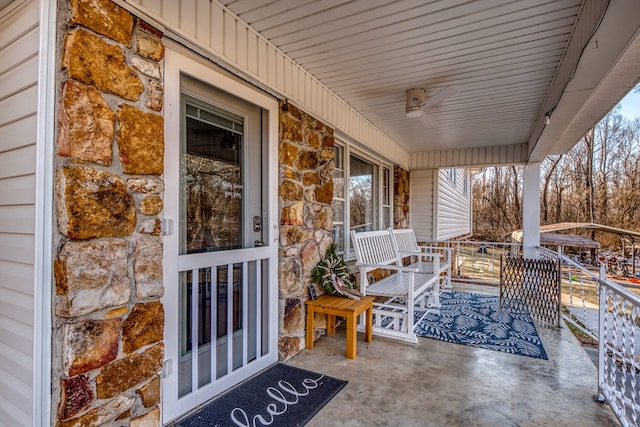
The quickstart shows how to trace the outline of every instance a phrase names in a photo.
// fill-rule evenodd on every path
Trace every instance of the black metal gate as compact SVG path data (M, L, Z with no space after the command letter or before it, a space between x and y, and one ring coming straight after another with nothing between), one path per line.
M506 308L516 311L528 311L534 318L559 327L561 316L560 309L560 269L557 261L536 259L528 259L517 257L501 256L500 304L501 308Z

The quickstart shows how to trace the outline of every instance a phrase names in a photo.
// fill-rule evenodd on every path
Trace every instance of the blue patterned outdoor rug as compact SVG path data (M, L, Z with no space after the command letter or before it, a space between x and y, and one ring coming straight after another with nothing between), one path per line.
M528 312L513 312L499 307L499 297L462 292L442 292L440 296L441 308L439 314L428 314L415 326L415 333L419 336L498 351L544 359L548 358L533 322Z

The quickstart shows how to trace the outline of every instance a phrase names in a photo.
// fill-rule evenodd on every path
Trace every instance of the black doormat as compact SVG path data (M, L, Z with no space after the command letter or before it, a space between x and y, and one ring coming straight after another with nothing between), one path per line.
M205 405L202 409L186 418L175 423L174 427L233 426L303 426L347 384L348 382L314 372L278 363Z

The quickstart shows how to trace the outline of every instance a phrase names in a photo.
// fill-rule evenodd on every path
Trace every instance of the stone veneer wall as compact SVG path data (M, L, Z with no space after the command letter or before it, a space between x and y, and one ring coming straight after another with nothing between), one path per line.
M410 225L409 211L410 193L410 172L397 165L394 168L394 196L393 219L393 227L400 229L408 228Z
M333 197L334 144L333 129L288 103L280 102L279 179L280 236L279 251L279 357L286 360L304 348L305 324L305 304L310 273L332 242L333 212L331 205ZM323 314L316 324L319 328L327 328Z
M161 33L108 0L67 0L58 2L58 48L62 55L58 76L59 88L57 156L55 160L57 233L54 237L57 249L54 265L56 287L52 371L53 423L61 427L102 425L129 426L156 426L160 424L160 373L164 352L164 311L160 299L164 291L162 277L162 246L159 216L162 210L164 145L162 107L162 61L164 54Z

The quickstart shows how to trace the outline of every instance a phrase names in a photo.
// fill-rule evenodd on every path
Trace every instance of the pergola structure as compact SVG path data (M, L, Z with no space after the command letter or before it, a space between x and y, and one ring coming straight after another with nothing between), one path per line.
M640 232L594 223L563 222L559 223L540 226L540 245L567 246L594 248L599 248L600 246L598 242L580 235L572 234L556 233L560 231L579 229L587 230L588 229L615 234L620 237L622 244L623 255L626 251L626 245L631 245L631 253L632 271L635 276L636 269L635 256L636 245L640 244ZM523 235L523 230L516 230L511 235L514 240L522 243Z

